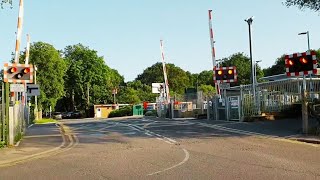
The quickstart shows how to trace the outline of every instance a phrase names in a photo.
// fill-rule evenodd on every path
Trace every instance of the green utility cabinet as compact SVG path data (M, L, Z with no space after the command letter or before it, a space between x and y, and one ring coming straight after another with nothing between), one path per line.
M133 115L143 115L144 110L143 109L142 105L138 104L140 105L134 105L133 108Z

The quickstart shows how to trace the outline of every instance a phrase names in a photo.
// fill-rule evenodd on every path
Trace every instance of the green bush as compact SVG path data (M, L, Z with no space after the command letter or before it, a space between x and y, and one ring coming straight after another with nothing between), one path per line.
M132 110L132 106L126 106L124 107L123 107L117 110L113 110L111 113L110 111L109 118L116 117L132 116L133 114Z
M145 114L145 116L157 116L157 111L155 110L151 110L153 111L147 111Z
M6 146L6 142L4 141L0 141L0 149L5 147Z
M16 136L15 135L14 141L17 142L21 140L23 135L22 134L20 131Z

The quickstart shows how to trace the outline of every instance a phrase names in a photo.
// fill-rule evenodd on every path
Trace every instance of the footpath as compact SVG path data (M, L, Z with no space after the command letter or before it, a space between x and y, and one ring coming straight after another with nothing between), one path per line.
M0 167L11 166L20 163L49 156L60 151L64 148L73 141L65 135L64 128L57 124L46 124L38 125L34 125L30 127L26 130L26 133L20 142L15 145L17 146L0 149Z

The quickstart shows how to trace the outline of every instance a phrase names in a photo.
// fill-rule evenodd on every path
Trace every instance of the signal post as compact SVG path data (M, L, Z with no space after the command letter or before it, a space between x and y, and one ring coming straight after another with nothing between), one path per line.
M303 76L303 80L302 95L301 93L302 99L302 125L303 133L308 134L308 126L309 128L308 121L308 103L307 98L306 79L306 75L312 75L317 73L317 63L316 52L314 51L308 51L304 53L297 53L285 56L286 73L288 77L293 76Z
M237 73L235 65L230 67L214 67L213 72L213 78L215 83L218 84L222 85L221 83L225 84L222 87L221 85L221 89L223 89L223 94L224 104L226 111L226 115L227 119L229 119L227 111L228 104L227 101L226 90L227 88L225 87L230 87L230 83L238 82L237 81Z
M33 66L29 64L21 64L15 63L11 64L9 63L5 63L4 66L4 72L3 70L4 77L3 81L5 82L6 86L6 99L5 97L6 103L6 115L7 137L7 144L10 145L14 145L14 138L15 136L14 131L16 124L15 126L16 121L18 124L18 119L15 119L14 114L13 116L14 112L16 101L15 103L16 98L15 94L18 93L25 93L26 91L23 84L30 83L34 82L33 81ZM9 91L9 83L14 84L16 84L16 86L12 86ZM9 92L11 92L11 98L9 101ZM22 88L17 88L20 83ZM13 87L17 87L14 90ZM20 126L20 131L22 127Z

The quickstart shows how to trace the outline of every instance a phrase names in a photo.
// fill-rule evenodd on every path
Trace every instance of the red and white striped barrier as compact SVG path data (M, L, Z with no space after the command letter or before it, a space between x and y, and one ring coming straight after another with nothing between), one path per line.
M21 41L22 30L23 20L24 9L23 4L23 0L20 0L19 7L18 21L17 28L16 43L15 52L15 56L14 61L15 63L19 63L19 53Z

